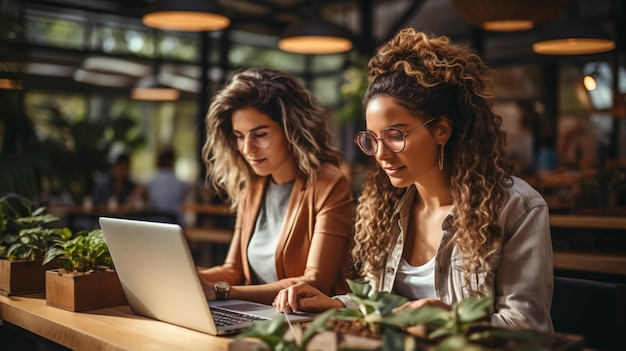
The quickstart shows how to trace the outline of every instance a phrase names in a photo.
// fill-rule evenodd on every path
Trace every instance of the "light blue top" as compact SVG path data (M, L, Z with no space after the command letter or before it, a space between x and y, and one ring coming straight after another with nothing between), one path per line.
M153 177L146 184L146 186L149 208L155 211L170 213L177 215L179 223L182 223L182 219L183 214L181 209L181 205L184 201L188 191L188 184L178 179L172 170L158 170Z

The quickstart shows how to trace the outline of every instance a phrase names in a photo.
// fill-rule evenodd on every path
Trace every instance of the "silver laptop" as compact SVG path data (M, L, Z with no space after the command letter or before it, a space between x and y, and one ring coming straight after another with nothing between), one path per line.
M123 219L100 217L99 222L128 302L133 312L137 314L213 335L229 334L241 331L248 327L256 320L270 319L278 313L272 306L241 300L225 300L208 302L204 294L183 230L179 225ZM310 314L295 314L288 316L290 321L299 322L315 318Z

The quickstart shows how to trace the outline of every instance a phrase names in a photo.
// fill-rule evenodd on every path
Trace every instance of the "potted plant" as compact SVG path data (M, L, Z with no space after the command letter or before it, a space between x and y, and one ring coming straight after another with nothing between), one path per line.
M45 285L45 271L56 267L56 263L53 259L42 266L43 257L50 246L55 242L61 242L70 238L72 234L68 228L53 227L52 224L59 221L58 217L45 213L45 207L33 208L33 204L29 199L17 194L9 194L0 198L0 294L7 295L25 294L44 291Z
M301 324L290 327L282 314L269 321L255 322L251 327L236 337L229 350L233 351L254 350L365 350L414 350L418 351L463 350L582 350L582 339L557 338L529 330L497 328L490 326L488 319L489 311L493 304L493 297L469 298L452 305L451 310L430 306L424 306L418 309L393 312L395 308L406 302L406 298L386 292L370 293L371 287L367 282L348 281L353 293L347 295L360 306L355 310L343 308L330 310L320 315L310 324Z
M70 240L57 242L47 252L44 259L44 263L59 259L59 268L55 270L47 270L45 279L46 293L46 301L48 305L72 311L81 311L123 305L127 303L122 287L116 272L107 246L104 240L101 229L95 229L91 231L82 231Z

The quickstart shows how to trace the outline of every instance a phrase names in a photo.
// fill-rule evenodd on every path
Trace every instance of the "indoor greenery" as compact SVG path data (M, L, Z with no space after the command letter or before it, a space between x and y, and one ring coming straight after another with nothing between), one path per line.
M79 231L74 238L66 241L60 240L50 247L44 258L44 264L58 258L60 270L66 273L87 273L112 270L114 267L107 244L104 240L101 229L96 229L89 231Z
M291 351L304 351L310 340L320 331L330 329L332 324L328 323L328 319L334 314L335 310L329 310L317 316L304 332L302 340L298 343L297 341L283 338L289 327L285 319L284 315L280 314L270 320L262 321L258 321L254 323L246 330L236 336L235 340L241 340L247 338L256 338L260 340L272 350Z
M51 224L59 221L58 217L45 213L45 207L36 207L29 199L17 194L7 194L0 198L0 257L15 260L33 260L42 259L52 244L68 240L72 235L71 231L67 228L56 227Z
M27 90L21 87L25 76L24 69L28 59L27 50L24 17L20 15L19 1L13 0L0 1L0 78L14 83L14 89L0 88L0 193L15 192L34 199L52 192L72 194L77 201L90 193L96 171L108 171L110 165L107 161L108 152L113 143L120 142L132 149L144 143L144 136L128 134L135 122L127 118L108 119L101 122L84 121L70 123L57 104L41 104L30 110L26 104Z
M395 308L407 301L404 297L387 292L372 293L369 282L348 280L352 293L347 295L359 306L358 310L344 308L332 309L321 314L306 328L303 339L300 343L284 338L288 326L283 315L279 315L268 321L255 322L250 328L238 336L236 340L252 337L260 340L272 350L306 350L307 344L318 332L330 329L339 322L361 323L376 335L382 338L382 349L387 350L435 350L439 351L450 350L479 350L491 347L509 349L542 350L540 343L542 337L539 333L528 330L500 329L490 327L488 319L489 311L493 305L493 297L469 298L454 304L450 310L432 306L424 306L418 309L394 312Z

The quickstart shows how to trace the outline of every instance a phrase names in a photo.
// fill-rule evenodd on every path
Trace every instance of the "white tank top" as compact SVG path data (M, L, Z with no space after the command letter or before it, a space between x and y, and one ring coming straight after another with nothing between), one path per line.
M406 297L411 300L415 300L425 298L434 298L435 296L434 286L435 260L436 255L433 258L423 265L419 266L411 266L403 257L400 263L395 281L395 293Z

